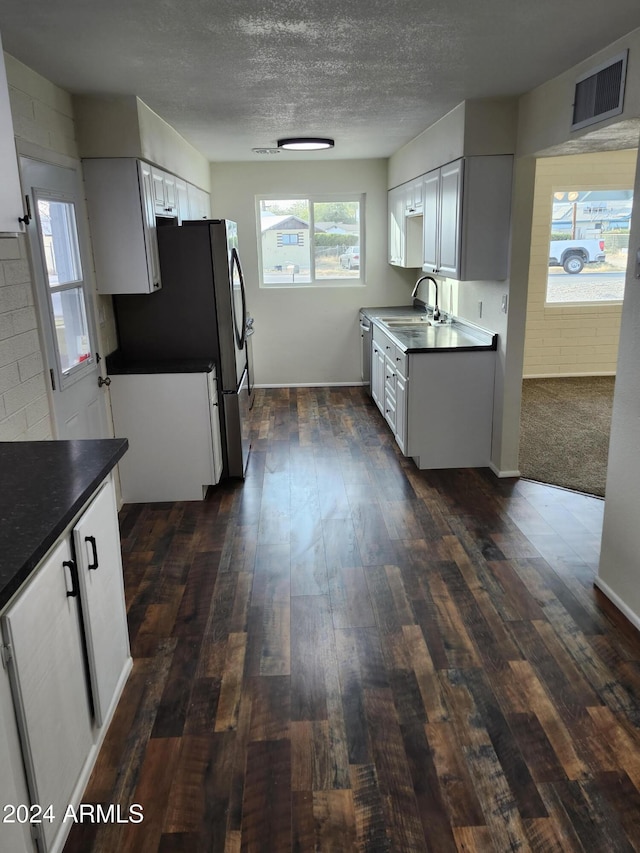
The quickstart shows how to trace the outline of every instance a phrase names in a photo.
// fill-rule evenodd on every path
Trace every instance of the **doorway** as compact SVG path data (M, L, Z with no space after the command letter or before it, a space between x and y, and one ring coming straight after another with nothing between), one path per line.
M539 158L536 169L526 322L519 468L524 477L600 495L605 489L584 487L584 474L592 467L595 482L605 482L612 388L615 378L631 204L628 197L634 186L637 150L628 150ZM555 466L552 459L562 442L568 450L556 457L563 463ZM579 252L582 263L573 266ZM569 428L573 418L576 430Z
M24 194L29 198L30 218L26 228L44 356L48 375L54 437L58 439L106 438L109 434L104 390L101 385L92 293L90 255L79 168L63 167L21 155L20 171Z

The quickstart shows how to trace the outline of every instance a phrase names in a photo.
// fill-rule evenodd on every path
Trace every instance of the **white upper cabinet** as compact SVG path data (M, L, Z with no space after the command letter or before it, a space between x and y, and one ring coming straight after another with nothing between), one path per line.
M404 253L404 234L403 223L405 214L404 205L404 191L402 186L399 186L388 191L388 219L389 223L388 246L388 262L393 265L401 266Z
M157 216L170 218L178 216L178 201L177 188L176 184L178 179L173 175L151 166L151 174L153 193L154 209Z
M7 80L1 41L0 44L0 233L16 233L22 231L23 227L19 221L24 215L24 209L20 184Z
M179 223L190 218L188 191L188 186L186 181L176 178L175 181L176 194L177 212Z
M468 157L458 160L427 173L423 178L423 270L458 280L502 280L507 278L513 157L510 155Z
M388 262L395 266L418 269L422 264L422 177L414 181L405 183L388 191L388 220L389 224L388 247L389 251Z
M83 160L83 169L96 271L97 291L104 294L133 294L152 293L161 287L157 239L157 225L165 226L175 219L178 223L188 219L209 218L209 194L177 177L143 161L130 158L92 158Z
M96 273L97 291L104 294L120 294L151 293L161 286L158 257L156 229L156 202L151 167L144 162L129 158L100 158L82 160Z
M421 177L402 185L404 188L405 216L410 216L421 215L423 210L423 184L422 177Z
M464 162L459 160L440 169L439 226L439 273L454 278L460 278L460 256L462 191Z
M188 184L187 189L189 208L189 219L208 219L211 217L210 208L210 194L192 184Z

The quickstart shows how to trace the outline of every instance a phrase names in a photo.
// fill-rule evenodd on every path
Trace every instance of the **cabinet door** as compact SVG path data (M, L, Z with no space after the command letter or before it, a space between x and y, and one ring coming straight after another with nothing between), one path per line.
M439 258L438 244L439 240L440 176L440 169L431 172L424 176L423 183L423 264L430 272L436 272L438 268Z
M159 289L161 285L156 224L156 193L158 186L152 174L152 167L142 161L138 161L141 191L141 204L145 226L144 233L148 273L148 279L146 292L151 292L155 289Z
M385 360L385 355L378 344L374 341L372 349L371 386L372 397L381 412L384 412L384 396L385 384L384 380Z
M96 721L99 726L107 719L112 704L119 690L130 660L118 521L114 489L111 478L104 483L73 531L87 648L90 675Z
M401 266L403 264L404 248L404 219L405 215L404 200L404 192L402 187L396 187L388 192L388 216L389 222L388 251L389 253L388 260L390 264Z
M211 371L208 375L209 398L210 408L213 461L213 473L214 475L213 484L218 484L222 475L223 463L222 450L220 417L220 408L218 399L217 382L215 371Z
M68 594L77 590L65 564L71 561L70 541L66 539L59 543L3 617L3 632L12 649L10 672L31 799L45 808L51 803L56 820L41 824L47 849L56 835L93 742L78 603L78 599Z
M8 811L13 807L23 804L28 807L29 800L23 768L20 744L16 724L10 685L7 671L0 665L0 806L2 818L0 825L0 850L16 853L34 853L34 843L30 836L28 824L19 822L15 813Z
M24 229L17 220L24 215L13 128L7 81L1 42L0 43L0 232L18 232Z
M407 381L401 374L396 373L396 410L395 433L396 442L404 455L407 455L408 440L407 431Z
M176 179L172 174L165 173L164 178L164 193L165 203L164 212L168 215L177 215L178 202L177 198Z
M207 192L193 185L188 184L187 189L189 204L189 218L193 220L198 219L206 219L210 218L210 197Z
M177 178L175 183L176 189L176 198L178 219L179 223L190 218L189 207L187 182Z
M421 215L423 208L423 178L421 177L408 183L405 195L405 211L408 216Z
M460 272L460 254L463 170L464 160L459 160L440 169L440 227L439 242L440 246L438 270L441 274L459 278Z
M164 172L154 167L150 167L152 194L154 210L161 215L164 211L166 202L165 197L165 177Z

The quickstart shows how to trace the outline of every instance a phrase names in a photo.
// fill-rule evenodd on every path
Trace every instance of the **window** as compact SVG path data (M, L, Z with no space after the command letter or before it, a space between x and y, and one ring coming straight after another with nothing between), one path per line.
M553 193L546 302L550 304L585 303L622 301L624 294L633 190L588 190L558 190Z
M92 360L85 303L84 282L79 250L74 202L48 198L41 195L37 200L37 216L40 240L45 261L49 295L49 303L55 331L55 343L59 365L63 380L85 362Z
M342 196L337 197L321 196L289 199L257 198L257 214L261 268L261 282L263 286L314 286L362 284L364 278L360 252L363 241L362 225L364 201L361 195Z
M279 237L278 245L303 245L302 235L294 234L289 234L281 233Z

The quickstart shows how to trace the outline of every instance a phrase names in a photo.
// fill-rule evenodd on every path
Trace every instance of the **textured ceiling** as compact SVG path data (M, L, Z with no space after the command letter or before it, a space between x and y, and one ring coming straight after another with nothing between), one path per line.
M279 137L303 134L335 137L336 148L321 158L387 157L466 98L521 94L562 72L640 25L640 2L630 0L518 0L355 0L346 3L335 0L226 0L27 0L0 0L0 32L7 52L71 93L135 94L213 161L256 159L252 147L273 147ZM306 157L311 155L281 154L278 159Z

